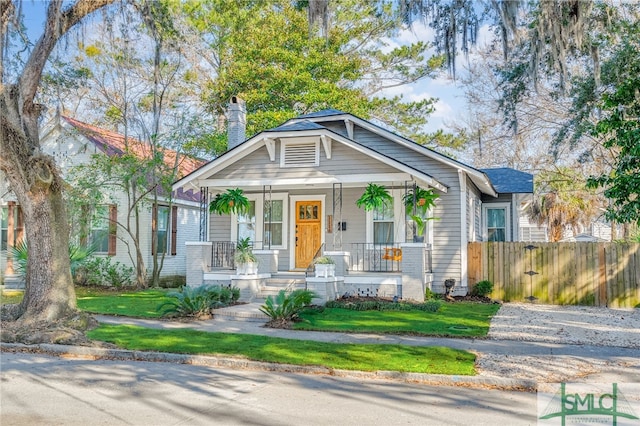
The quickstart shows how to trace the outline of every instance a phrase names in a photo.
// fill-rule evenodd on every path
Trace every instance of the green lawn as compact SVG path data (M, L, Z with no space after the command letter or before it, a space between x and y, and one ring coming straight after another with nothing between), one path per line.
M152 289L148 290L131 292L123 291L110 291L81 288L76 288L77 304L80 309L91 313L146 318L158 318L161 316L157 309L158 305L170 299L166 296L167 290Z
M2 290L0 293L0 304L12 304L21 303L24 293L23 291L9 290Z
M103 289L80 287L76 287L77 304L80 309L91 313L100 314L115 315L146 318L159 318L160 316L156 309L160 304L170 299L166 296L167 290L152 289L143 291L129 290L122 290L116 291L108 289ZM0 304L20 303L23 297L23 291L18 291L5 290L0 293Z
M500 309L498 304L485 304L466 302L443 303L439 311L434 313L419 311L356 311L339 308L327 308L323 312L311 311L305 311L301 316L303 321L295 324L293 329L302 330L399 334L407 334L431 336L466 337L482 337L487 335L491 318Z
M338 369L368 371L386 370L393 371L456 375L475 375L475 355L469 352L442 347L416 347L397 345L340 344L277 338L264 336L223 333L210 333L186 329L176 330L162 330L123 325L103 325L87 333L89 338L113 343L124 349L154 351L175 353L211 355L218 354L243 357L251 360L300 365L312 365Z

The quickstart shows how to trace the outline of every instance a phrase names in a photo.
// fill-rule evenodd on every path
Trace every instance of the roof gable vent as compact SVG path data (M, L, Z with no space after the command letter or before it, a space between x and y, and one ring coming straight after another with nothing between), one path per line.
M319 142L317 141L307 141L303 142L297 141L293 142L282 142L281 167L313 167L319 165Z

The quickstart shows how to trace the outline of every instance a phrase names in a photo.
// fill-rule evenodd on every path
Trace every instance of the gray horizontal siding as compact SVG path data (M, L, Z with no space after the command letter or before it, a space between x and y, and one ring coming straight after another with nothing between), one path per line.
M320 146L320 165L316 167L304 167L286 168L280 167L280 143L277 143L276 156L275 161L270 161L266 148L260 148L233 164L215 174L214 179L254 179L277 178L281 179L301 177L326 177L330 176L369 173L390 173L397 172L396 169L380 161L358 152L338 142L332 142L332 158L327 160L324 149Z

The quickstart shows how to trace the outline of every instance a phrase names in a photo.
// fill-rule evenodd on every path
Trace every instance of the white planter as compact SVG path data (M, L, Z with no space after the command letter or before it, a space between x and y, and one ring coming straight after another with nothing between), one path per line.
M256 262L251 262L249 263L238 264L237 266L236 273L238 275L256 275L258 272L258 263Z
M335 264L316 264L315 267L315 276L318 277L323 277L325 278L330 277L334 277L335 275Z

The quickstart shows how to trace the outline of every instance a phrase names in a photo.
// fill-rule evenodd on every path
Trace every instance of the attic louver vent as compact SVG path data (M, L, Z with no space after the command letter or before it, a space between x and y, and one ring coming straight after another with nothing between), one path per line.
M306 143L283 143L283 152L281 164L282 167L300 167L319 166L319 146L317 142L308 142Z

